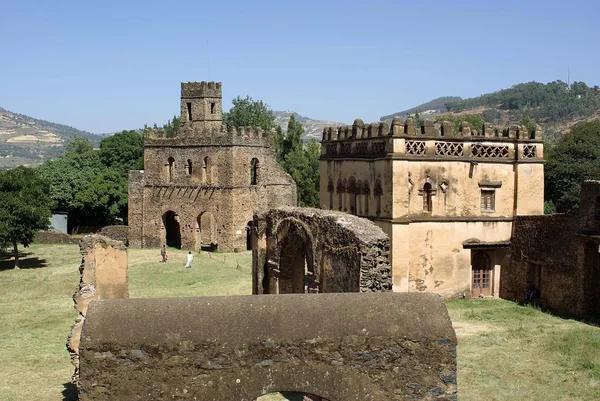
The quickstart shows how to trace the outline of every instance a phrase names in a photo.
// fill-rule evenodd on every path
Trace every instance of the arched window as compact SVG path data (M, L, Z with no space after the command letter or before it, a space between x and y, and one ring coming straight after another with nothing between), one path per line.
M376 216L380 216L382 208L382 195L383 193L380 180L378 179L375 184L374 191L375 200L376 206Z
M334 190L333 181L330 177L328 180L327 192L328 190L329 196L329 209L332 210L334 206Z
M357 214L357 207L356 209L357 203L356 201L357 197L356 182L354 177L350 177L348 181L347 191L348 193L348 201L349 205L348 209L351 214Z
M370 191L370 187L368 181L365 181L363 184L364 203L364 207L363 210L365 215L369 215L369 205Z
M338 179L337 187L338 201L338 210L340 210L341 211L343 207L343 187L342 180L340 179Z
M191 159L188 159L187 162L186 167L186 171L187 175L191 176L193 172L193 164Z
M258 179L258 172L259 162L257 158L253 158L251 161L250 181L250 185L257 185Z
M209 184L209 185L213 183L213 169L212 162L210 158L211 157L206 156L203 160L203 173L202 182L205 184Z
M361 215L363 214L362 209L363 204L362 201L362 196L363 192L362 189L362 185L363 185L361 180L358 180L356 184L356 193L355 197L356 201L356 211L357 215Z
M432 185L428 182L424 184L422 193L423 199L423 211L426 212L432 212Z
M173 181L174 177L174 158L169 156L167 166L167 171L168 181L171 182Z

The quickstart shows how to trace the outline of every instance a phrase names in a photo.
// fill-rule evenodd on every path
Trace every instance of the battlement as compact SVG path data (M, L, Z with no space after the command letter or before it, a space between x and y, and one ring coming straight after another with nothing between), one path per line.
M455 133L451 122L434 123L430 120L424 120L422 126L415 126L413 118L408 118L403 122L396 116L390 124L383 122L366 124L360 119L356 119L352 125L324 128L322 141L335 141L344 140L365 139L388 136L401 137L415 137L434 138L438 137L453 138L463 138L467 141L474 137L485 138L500 138L507 140L542 141L543 134L541 126L537 125L534 131L529 132L525 126L514 124L504 128L494 127L490 124L484 124L480 130L472 130L468 122L462 122L459 130Z
M181 82L181 98L222 98L222 90L220 82L207 82L204 81L200 82Z
M231 146L235 145L257 147L273 147L273 141L272 135L259 128L245 127L236 128L227 126L223 124L214 130L204 131L202 135L195 135L194 129L185 125L182 126L180 134L173 137L166 137L162 131L151 128L147 128L144 132L144 138L145 146L209 146L216 145Z

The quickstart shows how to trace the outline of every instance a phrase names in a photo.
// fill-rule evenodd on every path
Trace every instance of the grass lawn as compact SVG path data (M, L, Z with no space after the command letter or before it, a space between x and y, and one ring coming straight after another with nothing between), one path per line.
M459 339L458 355L460 400L600 400L600 329L576 321L557 318L530 307L523 307L507 301L491 300L452 301L447 305ZM71 298L78 284L78 268L81 258L77 245L44 245L34 244L23 254L22 270L13 270L9 260L0 260L0 401L64 400L63 393L73 371L65 346L66 338L75 315ZM130 297L164 297L251 294L251 254L247 252L236 254L217 253L196 255L192 269L184 269L186 252L170 250L168 264L160 263L159 249L130 249L129 254ZM261 397L261 401L270 401L299 398L270 395Z

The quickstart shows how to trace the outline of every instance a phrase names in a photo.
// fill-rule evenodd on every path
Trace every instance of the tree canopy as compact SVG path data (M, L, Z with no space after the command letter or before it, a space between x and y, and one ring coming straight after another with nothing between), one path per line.
M143 168L143 137L135 131L124 131L101 140L100 150L95 150L87 140L78 138L69 143L66 153L54 160L48 161L39 167L40 174L50 183L50 197L52 201L52 209L69 213L69 226L80 225L98 226L113 224L119 220L127 224L128 170Z
M49 185L35 170L24 167L17 168L0 172L0 244L13 244L15 268L19 268L18 243L25 247L29 246L37 232L48 228L49 224L51 200L49 196Z
M260 128L267 132L271 132L276 128L275 118L269 106L262 101L258 100L254 100L249 96L242 98L239 96L232 100L233 106L229 112L224 113L223 120L225 124L236 128L245 127Z
M576 208L579 202L579 194L582 181L591 179L600 180L600 120L577 124L569 133L562 136L558 142L546 151L545 182L545 200L552 203L547 205L547 210L553 210L553 204L558 212L568 212Z

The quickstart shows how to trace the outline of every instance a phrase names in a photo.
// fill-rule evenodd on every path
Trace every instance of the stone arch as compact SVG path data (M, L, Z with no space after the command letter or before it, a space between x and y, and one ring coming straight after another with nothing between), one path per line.
M363 210L362 205L363 207L362 198L362 184L363 186L362 180L359 179L356 183L355 198L356 208L355 206L357 216L358 215L363 215Z
M348 180L347 188L348 198L348 209L351 214L357 214L357 207L356 209L357 203L357 190L356 179L352 175Z
M338 210L341 211L343 207L343 195L344 189L342 180L339 178L337 183L337 187L336 189L338 196Z
M259 160L256 158L252 158L250 164L250 185L257 185L259 180Z
M179 217L177 213L172 210L167 210L162 216L162 224L164 228L164 235L162 243L168 246L172 247L181 248L181 225Z
M330 176L328 179L327 192L328 190L329 200L329 209L332 210L334 206L334 189L333 180Z
M216 231L217 224L213 214L209 212L204 211L199 214L196 218L195 223L196 245L196 249L208 248L211 249L215 248L218 244L217 238Z
M193 163L191 159L188 159L186 163L186 175L191 176L193 175Z
M302 221L294 218L286 218L279 222L275 230L275 253L273 263L278 266L276 270L268 269L266 273L268 288L264 288L270 293L282 294L287 293L304 293L306 288L316 288L318 292L319 275L315 270L313 240L310 230Z
M369 183L366 179L363 183L362 191L364 195L364 202L363 209L364 215L368 215L369 213L369 208L370 192L370 187Z
M381 184L381 182L378 178L375 183L374 190L375 203L376 211L376 215L379 216L381 215L382 207L382 198L383 192Z

